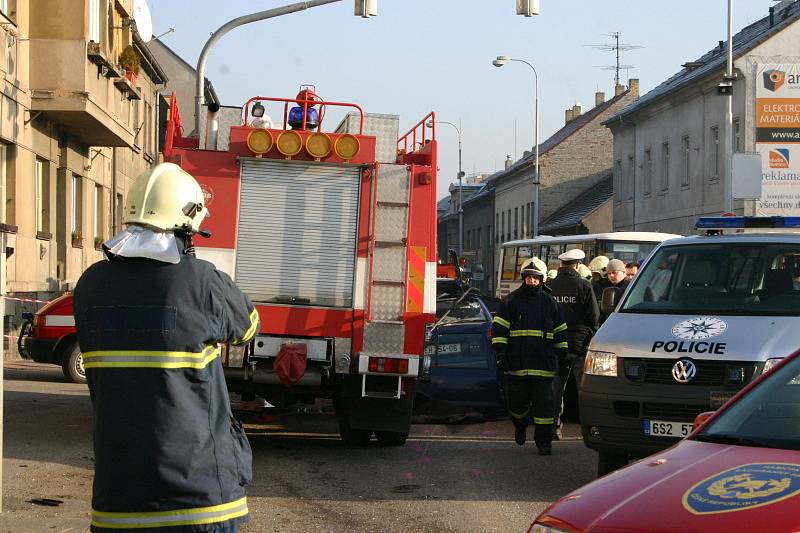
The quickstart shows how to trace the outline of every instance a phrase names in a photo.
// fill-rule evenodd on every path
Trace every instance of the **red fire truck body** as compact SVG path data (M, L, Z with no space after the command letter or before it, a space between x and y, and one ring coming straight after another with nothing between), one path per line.
M364 443L374 434L384 444L403 444L408 433L415 382L421 370L427 326L435 320L436 266L436 144L432 112L400 139L390 139L391 160L376 156L376 146L387 141L364 133L365 115L357 105L323 101L300 94L304 100L256 97L246 103L243 124L231 127L227 149L200 149L198 139L184 137L174 95L165 135L164 160L179 164L202 184L210 214L202 226L211 233L211 238L195 238L196 254L231 275L256 306L262 323L253 344L243 353L230 350L223 360L230 389L245 396L257 394L276 406L323 398L333 398L342 438L349 443ZM277 102L284 104L283 129L263 129L247 126L250 103ZM305 371L290 385L274 370L277 357L288 349L304 354ZM342 106L356 110L342 124L357 124L357 132L322 133L325 109ZM25 346L36 346L36 338L48 336L45 318L37 317ZM290 105L301 109L302 125L290 130L286 118ZM309 108L319 107L319 128L305 128Z

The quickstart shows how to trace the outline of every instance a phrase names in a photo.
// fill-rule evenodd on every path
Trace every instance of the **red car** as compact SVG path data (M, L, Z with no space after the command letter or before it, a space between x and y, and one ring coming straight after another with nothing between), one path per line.
M800 531L800 352L797 352L747 387L716 412L700 414L692 433L673 447L592 482L559 499L538 516L529 533L622 532L702 532L763 531L773 533Z

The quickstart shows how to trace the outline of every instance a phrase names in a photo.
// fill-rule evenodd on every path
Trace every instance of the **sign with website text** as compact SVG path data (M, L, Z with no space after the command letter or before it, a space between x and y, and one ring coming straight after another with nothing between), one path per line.
M762 194L757 203L758 215L800 215L800 64L763 64L758 67L756 83L756 148L761 157L762 181Z

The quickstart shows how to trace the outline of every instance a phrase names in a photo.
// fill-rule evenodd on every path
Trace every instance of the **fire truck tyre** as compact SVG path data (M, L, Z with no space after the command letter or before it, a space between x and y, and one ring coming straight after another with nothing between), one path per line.
M72 343L64 352L65 356L62 360L62 369L65 376L75 383L83 384L87 381L81 352L77 342Z
M368 444L372 435L372 431L369 430L357 429L351 427L349 417L346 411L338 415L339 432L341 440L348 446L363 446Z
M375 432L378 441L381 445L386 446L401 446L405 444L408 436L408 432L402 432L404 433L397 432L379 431Z
M599 452L598 457L598 461L597 474L598 478L610 473L627 465L629 463L627 456L623 455L604 452Z

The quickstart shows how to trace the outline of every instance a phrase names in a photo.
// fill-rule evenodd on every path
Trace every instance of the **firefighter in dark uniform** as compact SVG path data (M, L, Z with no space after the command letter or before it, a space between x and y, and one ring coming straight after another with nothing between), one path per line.
M551 455L553 411L552 381L557 372L557 353L566 352L568 346L566 336L567 325L559 306L549 294L544 282L546 272L535 267L532 258L522 265L521 272L523 285L511 293L501 302L500 309L493 321L492 334L492 344L496 351L499 366L504 370L508 408L515 427L515 440L520 446L526 442L526 429L532 416L534 427L534 441L541 455Z
M127 228L102 245L107 259L94 264L81 276L74 293L74 314L93 407L95 470L92 501L91 531L235 532L249 518L245 490L251 479L251 449L241 426L232 416L218 343L244 344L253 338L259 327L258 314L251 302L234 284L230 277L194 256L191 240L207 213L203 192L194 178L174 164L163 163L135 179L124 213Z
M576 386L580 383L584 358L590 339L597 330L600 313L595 295L590 282L580 276L578 269L586 255L582 250L572 249L560 255L561 266L558 271L557 277L549 283L554 298L562 308L568 328L567 333L569 348L563 359L559 359L559 373L553 380L554 408L554 438L561 438L561 416L563 412L563 397L570 374L574 376Z

